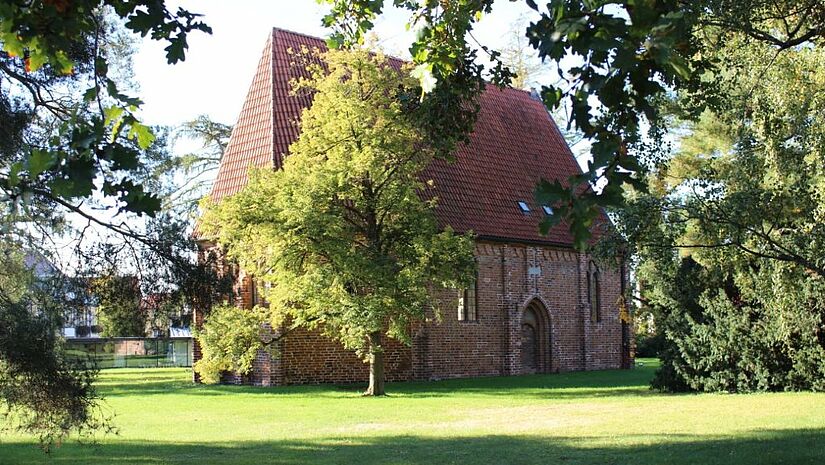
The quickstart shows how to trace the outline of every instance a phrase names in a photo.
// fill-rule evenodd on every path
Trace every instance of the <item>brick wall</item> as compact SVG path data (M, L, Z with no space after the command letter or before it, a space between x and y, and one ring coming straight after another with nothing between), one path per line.
M545 247L491 242L478 242L476 252L479 267L478 288L478 320L474 322L459 321L453 305L442 312L441 320L427 325L426 333L424 370L416 377L427 379L476 376L520 374L526 371L521 365L521 334L522 316L530 303L545 312L549 323L538 336L544 338L544 356L549 362L543 365L543 371L564 371L619 368L621 361L621 330L617 301L620 294L620 272L605 266L600 267L601 303L601 322L592 322L586 287L586 273L590 257L572 251ZM438 293L440 303L455 299L456 290L445 290Z
M280 384L339 383L363 383L369 380L369 365L356 355L354 351L345 350L341 344L326 337L316 330L296 329L284 338L279 348ZM385 370L386 379L390 381L411 379L412 375L411 369L412 365L410 347L393 340L385 339L384 344Z
M428 311L428 320L415 329L412 347L393 341L385 341L387 380L432 379L520 374L528 372L522 365L521 352L523 315L529 305L540 314L542 323L538 331L540 371L555 372L620 368L622 359L622 336L618 305L621 289L621 272L603 264L591 263L591 257L571 250L514 243L479 241L476 246L478 267L477 300L477 319L473 321L458 321L458 289L434 290L433 309ZM277 357L261 351L249 377L226 374L226 382L266 385L367 382L370 368L355 353L315 331L298 329L285 336L276 346ZM587 284L588 274L595 264L599 270L600 292L600 321L593 321ZM236 291L236 304L246 307L251 305L251 280L240 271Z

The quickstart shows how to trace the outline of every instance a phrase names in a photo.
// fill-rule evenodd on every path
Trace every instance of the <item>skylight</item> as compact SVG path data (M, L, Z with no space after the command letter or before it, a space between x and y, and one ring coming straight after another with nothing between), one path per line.
M527 213L530 212L530 209L527 203L523 201L519 201L517 202L520 209L523 213Z
M545 214L549 216L553 215L553 210L550 206L544 205L542 207Z

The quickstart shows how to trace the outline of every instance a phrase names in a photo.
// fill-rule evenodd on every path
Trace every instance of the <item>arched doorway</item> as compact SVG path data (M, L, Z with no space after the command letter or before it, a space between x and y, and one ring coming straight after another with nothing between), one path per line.
M524 374L551 372L550 327L547 310L540 301L534 299L525 309L522 315L521 328L521 370Z
M538 330L537 317L533 308L528 307L525 311L522 319L521 342L521 352L522 370L527 373L536 373L538 368Z

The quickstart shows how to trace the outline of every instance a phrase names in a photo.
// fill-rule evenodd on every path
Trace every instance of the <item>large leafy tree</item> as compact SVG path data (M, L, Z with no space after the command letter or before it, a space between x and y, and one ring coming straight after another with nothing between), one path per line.
M801 46L821 46L825 33L825 5L819 0L790 1L758 0L737 1L723 0L553 0L545 3L525 0L536 16L524 32L539 58L559 64L563 59L572 64L562 76L563 81L544 84L541 93L548 108L566 107L577 129L591 142L591 160L587 172L569 180L569 188L558 182L542 182L535 191L540 203L553 203L556 214L548 218L548 223L567 219L580 247L586 246L591 224L602 206L621 205L623 185L629 184L641 190L649 154L644 136L650 126L660 130L663 120L657 102L672 90L692 95L691 118L719 104L718 80L726 71L714 58L714 52L728 41L741 35L769 47L779 55ZM463 103L483 89L483 74L496 83L508 83L511 75L496 51L480 46L494 65L489 70L477 64L471 31L476 23L493 9L493 0L422 1L396 0L392 4L410 11L409 25L418 32L410 51L424 90L443 103L435 117L464 113L469 107ZM360 41L384 6L384 2L369 0L326 0L333 6L324 23L334 27L331 45L345 45ZM468 124L450 127L451 131L471 128L472 117L464 115ZM599 190L582 189L581 184L599 184Z
M202 221L204 234L213 236L242 267L264 285L263 294L269 306L242 318L225 309L205 324L201 338L206 358L195 368L213 376L216 370L248 367L255 350L248 350L250 341L260 348L267 344L254 336L264 321L274 328L301 326L319 330L364 356L370 363L369 395L384 395L384 347L387 336L408 343L412 324L423 318L432 305L431 291L439 286L457 287L470 281L474 267L471 237L439 230L433 212L435 201L428 193L429 185L421 174L439 149L425 137L426 130L418 126L407 90L415 87L407 72L398 72L381 54L359 48L349 51L331 51L320 56L323 64L309 64L310 78L296 82L296 92L313 92L313 105L302 113L300 136L291 146L282 170L252 170L249 183L242 191L216 205L208 205ZM211 343L231 321L253 325L246 331L229 331L226 338L236 337L238 344L226 344L218 351ZM232 354L245 354L245 364Z

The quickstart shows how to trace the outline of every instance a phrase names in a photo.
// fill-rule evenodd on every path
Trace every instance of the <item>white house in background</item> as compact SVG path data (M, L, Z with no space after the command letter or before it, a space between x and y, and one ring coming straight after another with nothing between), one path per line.
M61 333L65 338L88 337L99 337L99 330L96 309L97 305L93 297L88 293L85 278L74 278L66 275L50 260L42 253L33 249L27 249L23 258L23 262L26 268L30 270L41 285L51 287L50 291L56 295L60 294L65 297L65 304L63 312L64 323Z
M44 286L50 286L55 295L59 294L63 296L64 301L62 335L67 339L101 339L101 329L98 316L98 300L90 291L89 278L67 276L45 256L36 250L27 250L24 256L24 264ZM147 336L154 337L191 338L190 322L192 312L190 308L183 308L174 315L170 315L168 327L159 329L153 328L147 332ZM152 298L145 296L141 299L142 311L152 308Z

